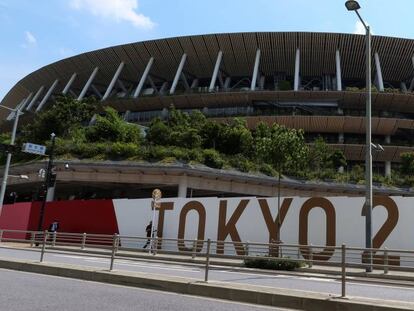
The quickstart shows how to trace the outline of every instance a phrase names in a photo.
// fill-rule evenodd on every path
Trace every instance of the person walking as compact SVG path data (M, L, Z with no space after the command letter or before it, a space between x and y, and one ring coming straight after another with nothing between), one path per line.
M48 231L50 234L50 239L51 241L55 241L56 239L55 235L59 228L59 222L56 220L50 224L48 230Z
M150 221L145 230L146 230L147 241L143 248L145 249L150 243L151 241L151 237L152 225L152 221Z
M59 223L56 219L55 221L51 223L48 229L49 232L53 233L58 231L59 227Z

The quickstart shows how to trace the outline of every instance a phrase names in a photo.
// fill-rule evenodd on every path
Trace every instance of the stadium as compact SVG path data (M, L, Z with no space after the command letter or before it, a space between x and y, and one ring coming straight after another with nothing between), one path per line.
M208 118L222 122L234 117L243 117L251 129L260 122L277 123L293 129L304 129L306 141L311 144L317 137L322 136L331 148L342 150L350 166L364 163L365 147L365 54L364 36L351 34L284 32L211 34L162 39L121 45L85 53L50 64L26 76L11 89L0 104L24 111L19 124L29 124L39 112L48 109L55 96L67 95L79 100L94 96L104 105L115 108L126 121L146 126L155 117L168 118L170 106L184 112L199 110ZM271 177L184 164L163 165L122 161L85 161L71 160L65 168L66 161L56 161L57 178L54 193L54 199L107 198L148 198L155 187L162 189L164 197L253 196L275 196L280 188L283 196L337 195L360 196L366 191L363 185L302 181L285 177L280 181ZM383 151L373 153L373 171L390 177L393 168L399 166L401 153L413 151L414 107L414 40L377 36L372 37L372 50L374 86L372 101L372 142L383 145ZM28 175L28 179L8 179L8 193L18 193L21 201L33 201L33 191L43 182L37 172L46 165L44 161L13 165L10 173L16 175ZM383 187L379 185L373 188L376 194L391 195L410 195L410 189ZM0 115L3 130L11 128L13 115L2 109Z

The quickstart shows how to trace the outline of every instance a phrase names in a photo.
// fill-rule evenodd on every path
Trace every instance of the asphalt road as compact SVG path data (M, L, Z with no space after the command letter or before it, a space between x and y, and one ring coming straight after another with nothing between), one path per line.
M250 272L236 272L224 267L216 267L209 272L209 280L214 281L246 284L277 288L291 289L329 294L333 296L339 296L341 292L341 285L340 280L330 278L265 274L261 274ZM203 280L204 276L204 271L203 267L192 265L175 264L142 260L134 260L116 259L114 269L118 270L148 273L155 275L164 275L186 277L199 280ZM350 296L395 301L401 301L414 302L414 288L380 284L353 282L351 277L347 284L347 295ZM96 256L82 256L75 253L46 253L44 259L45 261L78 265L101 268L107 270L109 267L109 259ZM35 260L39 260L40 251L32 250L18 250L14 249L0 248L0 257Z
M145 311L155 310L184 311L204 310L213 311L261 311L270 310L270 308L253 305L236 303L226 301L189 296L120 286L49 276L0 269L0 310L15 311L43 311L48 310L71 311L75 310L100 311L136 310ZM283 310L271 308L273 310Z

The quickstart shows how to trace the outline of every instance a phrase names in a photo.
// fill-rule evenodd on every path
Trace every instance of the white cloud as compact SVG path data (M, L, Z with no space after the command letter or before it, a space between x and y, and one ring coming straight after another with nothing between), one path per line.
M36 46L37 42L37 40L33 34L29 31L25 31L24 36L25 34L25 42L21 44L21 47L25 49Z
M25 39L27 44L36 44L37 42L37 40L31 32L27 31L25 33Z
M137 13L138 5L138 0L70 0L70 6L75 9L80 10L84 10L88 11L94 15L99 16L105 18L109 18L113 19L117 21L126 21L132 23L136 27L140 28L149 29L153 28L155 24L151 20L149 17L142 15L144 14Z

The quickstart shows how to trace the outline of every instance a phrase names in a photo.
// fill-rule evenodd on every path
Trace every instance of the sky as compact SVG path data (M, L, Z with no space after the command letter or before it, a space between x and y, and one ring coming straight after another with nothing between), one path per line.
M14 84L31 72L55 61L89 51L115 45L152 39L197 34L232 32L279 31L301 31L355 33L363 33L363 27L358 23L356 14L346 11L344 4L345 0L177 0L0 0L0 100L4 97ZM413 15L414 9L414 0L393 0L389 6L388 0L359 0L361 7L360 13L370 26L375 35L393 36L414 39Z

